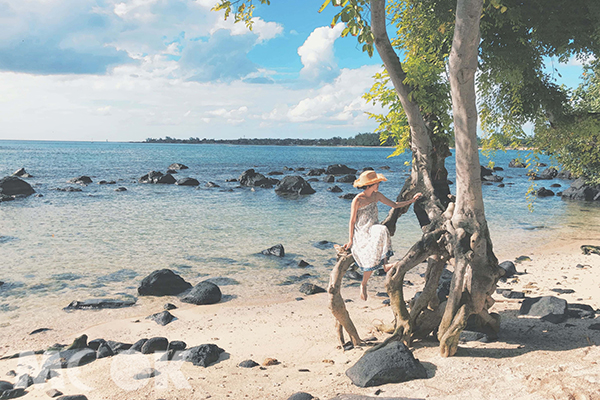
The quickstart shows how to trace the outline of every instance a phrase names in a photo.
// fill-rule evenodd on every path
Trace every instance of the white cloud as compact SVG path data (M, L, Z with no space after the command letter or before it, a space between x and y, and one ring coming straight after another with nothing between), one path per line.
M370 85L370 76L380 68L364 67L354 70L343 69L338 79L318 90L304 89L290 89L278 84L260 85L235 81L230 83L212 82L196 82L173 78L171 70L176 63L149 57L139 65L130 65L117 68L110 75L40 75L0 72L0 119L3 133L5 139L119 140L143 140L148 137L208 137L225 138L254 137L279 137L283 131L289 137L321 137L325 135L346 136L374 129L375 123L367 120L363 112L370 108L360 98L362 91Z
M196 3L205 8L210 10L211 9L217 4L219 3L219 0L195 0L195 4Z
M158 0L129 0L131 1L115 4L114 9L114 13L121 18L125 20L135 20L146 23L152 23L158 16L153 12L152 7Z
M366 66L356 69L342 69L340 75L330 84L325 85L316 92L312 91L310 95L293 104L280 105L269 112L262 115L263 120L285 121L298 123L319 121L321 123L345 122L352 125L360 121L364 121L365 111L377 112L381 110L367 103L361 96L372 84L372 76L381 69L377 66Z
M258 44L272 39L282 34L283 32L283 26L275 22L266 22L260 18L256 17L252 18L253 23L252 30L249 30L243 22L235 23L232 17L226 20L219 18L209 32L212 34L220 29L229 30L232 36L245 35L254 35L257 37L256 42Z
M114 140L142 140L148 137L242 137L278 137L282 132L291 137L322 137L323 133L314 127L340 130L337 135L348 136L357 132L346 128L360 126L363 132L375 124L364 120L363 110L367 109L360 97L374 71L366 67L358 70L338 69L332 47L343 26L316 29L298 50L303 65L302 76L320 83L324 80L331 82L317 90L308 85L296 85L297 68L256 65L247 55L257 45L278 47L282 41L267 42L283 34L283 25L256 18L253 31L249 32L243 24L222 21L222 14L208 11L217 0L64 0L42 1L0 0L2 28L0 35L0 129L3 139L50 139L73 140L105 139Z
M593 55L589 54L591 55L585 55L580 57L576 57L574 56L570 57L567 63L565 64L568 66L576 66L581 67L585 64L592 62L596 59Z
M303 45L298 48L298 55L300 56L303 67L300 73L303 78L313 81L328 80L336 76L339 71L335 61L333 44L339 36L344 28L344 23L338 23L332 28L328 26L316 28L309 36L306 40Z
M237 120L248 112L248 106L242 106L236 109L230 109L228 110L224 108L220 108L216 110L212 110L207 112L206 114L214 117L218 117Z

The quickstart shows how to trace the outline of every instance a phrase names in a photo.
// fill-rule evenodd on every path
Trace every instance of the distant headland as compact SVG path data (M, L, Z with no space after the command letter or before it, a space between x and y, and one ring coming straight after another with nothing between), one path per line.
M282 139L272 138L251 138L229 139L218 139L196 138L182 139L172 138L168 136L164 138L148 138L142 143L170 143L193 144L221 144L244 145L265 145L288 146L358 146L362 147L367 146L394 146L393 141L390 137L385 143L380 143L380 138L378 133L359 133L353 137L347 138L336 137L324 139L302 139L286 138Z

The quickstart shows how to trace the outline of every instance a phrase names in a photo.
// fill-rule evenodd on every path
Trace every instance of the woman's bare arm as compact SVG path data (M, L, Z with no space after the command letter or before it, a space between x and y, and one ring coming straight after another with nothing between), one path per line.
M420 193L415 194L411 200L404 201L394 202L389 199L381 193L377 191L377 200L390 207L395 208L399 208L410 205L411 204L415 202L421 197L422 197L422 194Z
M349 224L349 238L348 243L344 244L344 249L349 250L352 246L353 242L354 226L355 224L358 207L359 200L358 196L353 199L351 206L351 214Z

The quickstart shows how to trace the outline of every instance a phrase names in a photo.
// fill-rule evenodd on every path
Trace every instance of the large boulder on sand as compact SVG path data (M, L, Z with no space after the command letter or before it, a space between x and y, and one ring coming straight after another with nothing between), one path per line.
M305 181L302 177L298 176L286 176L278 183L274 191L279 194L292 194L303 195L314 194L315 191L308 182Z
M138 287L138 294L141 295L163 296L168 295L177 295L191 288L193 286L169 269L161 269L153 272L142 280L140 287Z
M181 297L180 300L187 303L198 305L216 304L220 301L222 297L222 293L217 285L208 281L204 281L199 283L195 286L188 292Z
M35 191L30 184L15 176L8 176L0 179L0 195L11 196L28 196L36 192Z
M366 387L377 386L390 383L398 383L416 379L423 379L427 378L427 372L422 364L415 358L410 350L403 343L395 341L388 344L384 347L364 354L351 368L346 371L346 374L354 384L360 387Z
M42 369L58 369L71 368L85 365L96 360L96 352L89 348L84 348L82 349L73 349L52 353L44 362Z
M543 296L545 297L527 298L522 302L519 314L526 317L537 317L547 319L551 318L556 321L564 321L568 316L568 304L566 300L551 296Z
M202 344L202 345L193 347L186 350L182 353L182 358L184 361L191 362L193 365L198 366L206 367L215 362L219 359L220 354L224 352L224 349L221 348L214 344Z

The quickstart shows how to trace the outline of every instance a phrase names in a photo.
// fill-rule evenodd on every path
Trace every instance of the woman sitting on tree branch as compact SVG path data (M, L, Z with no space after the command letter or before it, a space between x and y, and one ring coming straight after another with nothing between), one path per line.
M380 202L393 208L399 208L407 206L413 203L421 197L422 193L417 193L412 199L407 201L393 202L378 191L380 182L388 180L382 174L378 174L374 171L370 170L363 172L354 183L354 187L364 190L353 199L351 207L351 215L349 225L349 241L342 247L346 250L350 249L356 262L363 272L363 277L361 285L361 299L367 300L367 283L373 271L381 267L387 272L392 266L388 261L393 254L390 236L387 227L378 223L378 212L377 203Z

